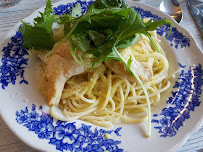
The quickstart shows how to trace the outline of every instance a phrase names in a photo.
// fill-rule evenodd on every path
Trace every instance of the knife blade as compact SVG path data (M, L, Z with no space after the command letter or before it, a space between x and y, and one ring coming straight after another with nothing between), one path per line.
M192 2L203 14L203 0L190 0L191 4Z
M188 5L190 9L192 15L195 21L195 22L199 29L202 37L203 39L203 12L201 12L201 10L192 2L188 2ZM200 5L202 4L197 4Z

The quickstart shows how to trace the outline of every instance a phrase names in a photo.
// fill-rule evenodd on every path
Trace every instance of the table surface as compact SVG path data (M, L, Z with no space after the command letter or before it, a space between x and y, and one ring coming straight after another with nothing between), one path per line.
M19 20L24 18L28 16L35 10L45 5L45 0L23 0L18 4L10 8L2 9L0 7L0 41L2 40L7 33ZM0 117L0 151L3 152L38 152L25 144L12 133ZM189 11L186 0L181 2L181 6L183 10L183 19L180 25L187 29L192 34L196 41L199 47L203 50L203 40L193 19ZM179 152L201 151L203 151L203 125L199 130L192 135L187 141L178 151ZM152 6L156 8L158 8L161 1L162 0L144 0L140 2L142 2ZM52 0L52 2L56 2L60 0Z

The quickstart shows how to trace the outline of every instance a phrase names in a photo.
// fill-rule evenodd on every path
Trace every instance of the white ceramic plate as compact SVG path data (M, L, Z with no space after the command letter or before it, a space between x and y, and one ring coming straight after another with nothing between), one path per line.
M174 25L172 33L168 40L165 39L165 35L169 31L168 26L163 26L157 30L162 42L162 46L167 53L170 64L170 72L182 67L183 69L180 75L178 74L176 78L172 80L172 86L168 91L162 94L162 102L156 106L152 108L153 115L152 118L152 136L146 139L144 135L147 129L147 122L140 124L120 124L114 125L114 128L103 128L87 123L79 121L69 123L53 120L49 114L49 107L45 98L37 89L37 77L35 75L39 60L31 54L28 55L27 50L22 48L23 41L20 33L16 32L21 23L18 23L8 34L0 46L0 56L1 60L0 65L0 111L3 118L12 131L23 141L32 147L42 151L56 152L57 151L94 151L102 152L107 149L110 152L117 152L126 151L130 152L139 151L146 152L148 151L153 152L174 151L181 146L192 133L201 126L203 119L203 104L201 104L203 97L201 93L203 82L202 78L203 74L202 63L203 65L203 56L194 39L188 32L173 21ZM158 10L143 4L135 2L127 2L141 13L142 17L151 17L155 19L165 18L172 19ZM55 12L59 14L69 9L73 4L74 0L64 1L54 4ZM38 16L38 11L43 12L44 8L41 8L24 20L31 23L34 17ZM91 2L81 1L79 0L76 2L80 3L85 11ZM104 133L110 133L110 139L104 139Z

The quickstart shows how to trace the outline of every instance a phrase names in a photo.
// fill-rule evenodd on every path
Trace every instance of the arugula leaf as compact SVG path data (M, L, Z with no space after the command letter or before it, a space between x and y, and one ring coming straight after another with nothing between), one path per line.
M126 5L125 1L121 0L95 0L97 1L93 2L94 7L98 9L109 8L114 7L121 8L125 8L123 9L127 8L127 3Z
M158 48L151 37L151 36L148 32L148 31L152 31L157 29L157 27L166 24L170 24L171 26L170 31L168 36L169 36L172 30L172 23L170 20L164 19L166 20L162 20L154 21L150 20L146 23L144 23L139 13L132 8L128 8L128 9L122 11L116 14L124 15L123 16L127 17L126 22L125 24L121 25L122 27L120 28L119 35L114 45L114 46L118 45L119 42L123 40L129 39L129 37L131 37L136 33L142 33L148 36L152 43L155 47L158 53L159 52ZM126 12L127 11L129 12Z
M45 28L41 27L33 27L30 25L24 22L21 22L24 24L19 28L19 32L23 34L24 42L24 46L31 49L34 48L36 50L48 50L52 49L54 42L53 36L52 33L48 32Z
M48 30L49 32L52 31L52 27L54 19L52 15L50 15L52 11L52 9L51 0L48 0L46 5L44 13L39 12L41 16L42 17L38 17L33 20L35 21L34 24L35 26L44 28Z
M73 44L71 44L70 47L70 51L74 59L78 64L88 67L90 67L90 65L83 60L82 56L78 56L77 53L77 47Z
M131 55L128 61L126 66L128 70L130 67L132 62Z
M105 39L105 36L104 35L99 33L99 32L93 30L89 30L89 36L90 38L93 42L96 47L101 46Z
M121 40L117 46L115 47L118 49L126 48L132 45L136 42L139 37L139 34L135 34L133 37L126 40Z
M173 25L171 21L167 19L163 19L159 20L153 22L152 19L148 21L149 22L144 23L146 27L146 31L151 31L156 30L158 26L161 26L165 24L169 24L170 26L170 31L167 37L167 39L170 35L172 31L172 25Z
M119 33L120 33L115 43L115 47L117 45L119 41L130 37L134 35L136 33L137 33L143 29L144 29L145 26L139 13L132 8L128 8L127 11L128 11L126 20L125 24L121 25L121 27ZM122 13L122 15L126 15L126 11L127 10L123 11L124 13L120 12L120 14Z
M23 23L22 26L19 27L19 32L23 35L24 41L24 46L29 48L30 49L35 48L33 49L40 50L51 50L54 44L53 33L52 28L54 20L54 15L51 15L52 9L51 0L47 0L47 4L44 13L39 12L41 16L34 19L34 26L32 26L24 22L21 23Z
M121 24L123 22L125 22L125 19L121 16L114 14L113 15L114 12L111 13L113 14L108 14L108 16L105 14L106 15L101 14L92 16L91 19L91 25L92 23L91 27L99 29L114 28L118 29L120 23ZM106 12L102 12L104 13Z
M158 49L151 36L147 31L154 30L159 26L165 24L171 24L170 20L151 21L144 23L139 13L132 8L122 9L118 8L110 11L108 9L104 10L103 8L106 7L106 1L98 0L94 3L104 3L105 5L97 8L102 8L96 13L90 13L90 12L78 19L78 25L76 22L73 26L74 30L71 29L67 35L66 38L69 36L71 41L77 46L79 50L93 54L96 58L100 58L100 61L105 61L109 59L108 54L112 52L112 47L120 48L124 48L129 46L136 42L138 38L140 33L147 35L158 52L160 52ZM94 9L95 6L93 2L93 6L89 9ZM94 41L92 35L94 30ZM76 37L78 37L77 40L79 42L76 42ZM90 42L93 41L93 43Z
M68 38L70 39L70 42L75 44L79 50L93 54L100 62L110 60L108 59L120 60L119 58L115 58L115 55L112 59L111 53L114 52L112 48L124 48L129 46L136 42L138 38L141 33L147 35L151 41L158 53L159 51L151 36L147 31L154 30L159 26L166 24L173 24L168 20L164 20L154 21L151 20L146 23L144 23L139 13L132 8L133 7L127 8L124 4L126 2L116 0L112 1L108 0L96 0L89 8L86 14L78 18L72 26L72 27L67 33L65 39Z
M73 20L77 18L76 17L80 16L82 12L82 8L80 3L78 3L73 7L72 8L72 9L69 14L57 15L55 15L55 21L59 24L64 24L68 23L69 24L75 21Z
M152 44L155 48L155 49L159 54L160 52L160 51L158 47L151 36L150 33L146 32L145 35L148 36L148 37Z
M74 25L70 28L69 27L70 30L69 31L66 29L63 30L68 31L67 33L61 42L58 43L55 48L50 51L48 56L52 55L55 51L61 44L65 42L65 39L66 41L69 37L70 39L70 37L73 33L77 27L80 22L87 22L91 23L90 16L95 15L93 13L89 13L89 14L84 15L80 17L79 18ZM81 48L80 50L82 50Z
M73 18L68 14L63 14L65 15L55 15L55 21L59 24L64 24L69 23L69 24L73 22Z
M70 11L70 16L73 17L78 17L78 14L79 16L82 12L82 8L80 3L77 3L72 9L71 13Z
M72 36L71 41L75 46L78 46L76 47L80 49L79 50L83 52L88 52L86 51L90 49L90 40L89 40L85 38L87 36L84 34L80 34L80 36L74 35Z

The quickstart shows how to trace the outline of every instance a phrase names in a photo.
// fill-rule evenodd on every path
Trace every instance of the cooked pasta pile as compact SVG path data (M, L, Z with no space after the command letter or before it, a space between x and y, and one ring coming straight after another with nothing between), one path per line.
M123 122L124 123L140 123L144 121L147 116L148 109L147 104L146 98L142 88L136 79L129 75L125 75L118 73L113 72L106 63L102 63L94 69L87 69L84 73L74 76L67 81L64 88L59 105L57 106L61 109L64 116L59 115L56 111L56 106L51 106L51 115L56 118L65 121L70 121L78 119L90 122L99 126L107 127L111 127L115 123ZM150 79L146 81L142 81L148 93L151 105L157 104L160 100L160 94L164 91L169 88L170 84L167 78L169 65L168 61L165 56L164 52L161 48L159 44L160 40L158 39L155 30L151 34L154 40L161 51L161 53L157 53L153 47L150 41L146 36L142 35L137 42L133 45L120 51L121 55L127 51L140 63L147 63L152 70ZM117 64L117 62L113 62L109 64Z

